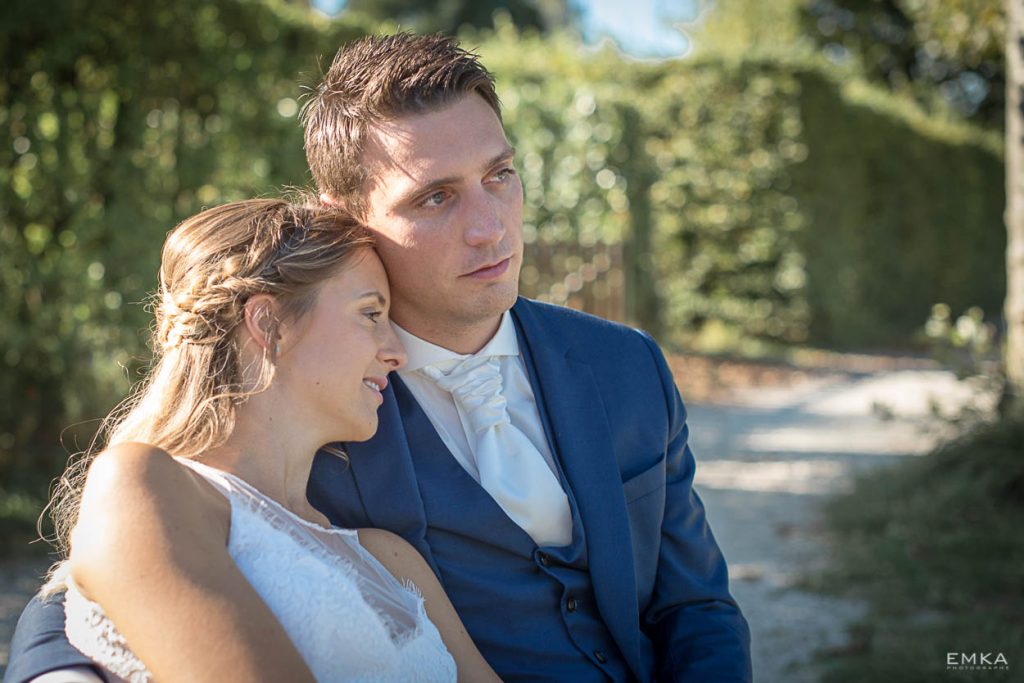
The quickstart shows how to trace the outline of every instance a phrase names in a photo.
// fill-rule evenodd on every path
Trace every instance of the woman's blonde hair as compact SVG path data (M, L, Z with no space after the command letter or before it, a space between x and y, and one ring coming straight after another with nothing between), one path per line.
M293 203L277 199L252 199L218 206L187 219L170 232L162 249L159 288L154 298L155 324L152 335L153 361L146 378L128 399L106 417L92 445L72 462L57 483L48 509L55 528L55 543L65 556L69 549L69 537L78 517L81 494L89 465L99 451L114 444L135 441L154 445L176 456L194 457L223 443L233 429L236 405L267 387L273 375L274 330L259 365L257 387L245 387L235 332L244 319L246 302L254 295L266 293L275 297L278 323L300 317L314 306L319 284L337 273L355 252L373 246L371 234L348 214L320 205Z

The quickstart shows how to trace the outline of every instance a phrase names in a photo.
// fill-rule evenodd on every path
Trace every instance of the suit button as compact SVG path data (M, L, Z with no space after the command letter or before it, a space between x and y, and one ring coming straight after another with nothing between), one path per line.
M577 609L578 605L578 601L574 598L570 598L567 602L566 607L569 612L573 612Z
M548 555L544 553L538 553L538 559L539 563L544 567L548 567L550 564L550 559Z
M595 650L593 654L595 658L598 662L603 664L607 662L607 658L604 653L600 650Z

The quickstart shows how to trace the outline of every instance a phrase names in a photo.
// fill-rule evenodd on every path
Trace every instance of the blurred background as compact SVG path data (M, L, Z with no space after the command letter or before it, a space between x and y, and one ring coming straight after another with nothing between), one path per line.
M30 543L51 482L146 369L148 312L163 237L178 221L210 205L309 184L298 119L305 87L314 84L340 45L367 33L400 30L456 33L495 74L526 197L523 293L647 329L665 346L690 411L700 490L733 571L734 591L751 620L758 681L1011 680L1024 652L1024 429L1017 418L1022 352L1010 343L1010 382L1004 361L1007 320L1006 6L999 0L181 0L170 3L102 0L7 0L0 12L0 587L0 640L5 642L46 561L44 542ZM1002 652L1009 665L971 671L961 656Z

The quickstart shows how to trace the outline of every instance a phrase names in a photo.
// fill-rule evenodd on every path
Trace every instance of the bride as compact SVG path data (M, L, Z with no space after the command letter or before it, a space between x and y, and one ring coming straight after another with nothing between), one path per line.
M468 636L432 571L412 547L389 531L336 529L306 500L306 485L314 453L325 444L372 437L388 373L404 364L404 353L388 322L388 281L368 233L344 213L268 199L236 202L208 210L183 222L168 237L163 248L154 337L155 365L136 395L106 420L106 450L69 468L52 505L59 538L69 557L55 568L45 593L66 589L66 631L71 642L100 665L112 680L251 681L451 681L498 680Z

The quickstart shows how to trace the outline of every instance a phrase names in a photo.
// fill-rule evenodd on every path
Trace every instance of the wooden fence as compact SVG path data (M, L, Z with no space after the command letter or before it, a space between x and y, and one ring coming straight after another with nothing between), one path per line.
M525 256L520 281L522 294L528 297L581 310L613 321L626 322L626 279L623 264L623 246L621 242L611 243L600 241L585 243L578 241L552 241L540 237L526 245Z

